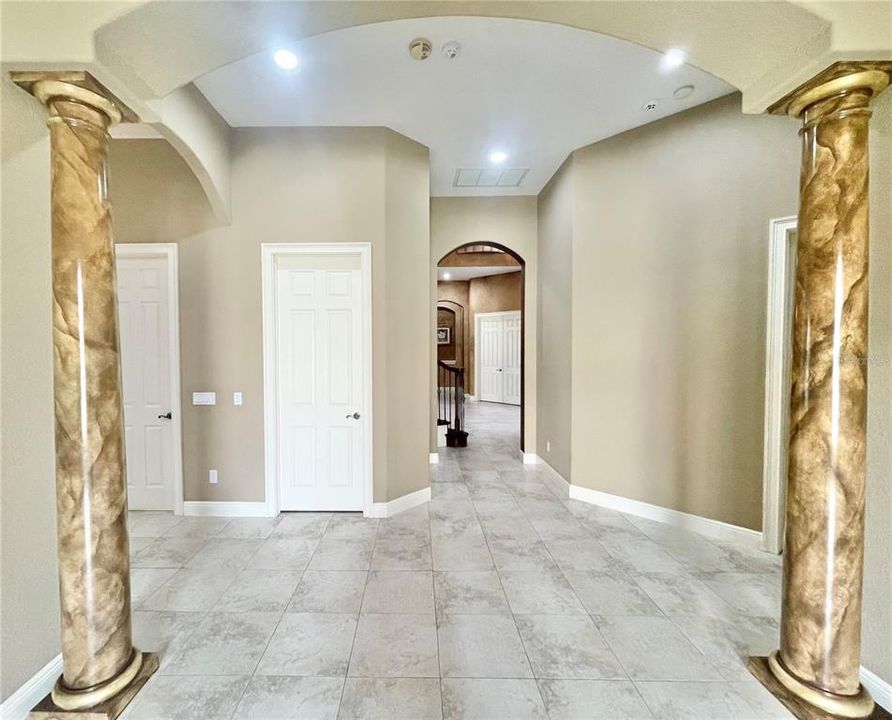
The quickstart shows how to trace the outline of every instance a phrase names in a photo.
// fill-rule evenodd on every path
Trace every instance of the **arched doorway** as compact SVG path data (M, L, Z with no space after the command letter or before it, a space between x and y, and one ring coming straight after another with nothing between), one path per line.
M441 388L440 372L446 364L461 370L464 384L464 401L470 403L490 403L507 406L518 405L517 433L512 442L520 451L524 451L525 367L525 261L519 254L506 246L493 242L460 244L437 262L437 373L438 399L455 391Z

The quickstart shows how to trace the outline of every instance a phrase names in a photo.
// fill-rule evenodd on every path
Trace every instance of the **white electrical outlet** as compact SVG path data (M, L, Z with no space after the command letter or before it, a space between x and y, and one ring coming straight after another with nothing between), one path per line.
M192 397L192 403L194 406L203 405L216 405L216 396L215 392L193 392Z
M551 445L550 441L546 441L546 452L549 452L550 454L551 449Z
M243 402L242 392L233 392L233 406L242 406Z
M209 469L209 484L218 484L218 469Z

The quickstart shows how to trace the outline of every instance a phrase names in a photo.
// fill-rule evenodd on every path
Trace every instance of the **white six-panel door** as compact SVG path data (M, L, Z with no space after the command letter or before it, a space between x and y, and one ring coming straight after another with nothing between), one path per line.
M281 510L313 510L342 511L363 509L365 483L363 401L363 294L359 254L334 256L316 255L279 257L276 270L277 306L277 379L279 411L279 504Z
M521 322L520 311L481 313L476 315L476 334L475 347L477 370L477 384L476 393L478 400L520 405L521 399Z
M172 290L169 286L168 257L121 257L120 250L117 262L118 305L123 387L126 463L129 508L137 510L175 510L175 452L179 452L174 443L172 418L171 315Z

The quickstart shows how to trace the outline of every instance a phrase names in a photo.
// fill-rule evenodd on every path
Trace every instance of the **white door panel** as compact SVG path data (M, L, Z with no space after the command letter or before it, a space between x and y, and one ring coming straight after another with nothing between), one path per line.
M514 404L520 405L521 399L521 320L519 311L478 314L475 347L478 368L477 393L478 400Z
M279 427L279 466L281 471L280 506L281 510L362 510L365 481L363 423L353 417L354 413L363 414L362 317L361 273L358 258L345 264L343 256L333 263L324 257L312 256L280 262L277 272Z
M129 509L138 510L173 510L175 473L172 423L162 416L172 411L169 317L171 298L166 257L118 257L117 262L118 301L124 407L126 464Z

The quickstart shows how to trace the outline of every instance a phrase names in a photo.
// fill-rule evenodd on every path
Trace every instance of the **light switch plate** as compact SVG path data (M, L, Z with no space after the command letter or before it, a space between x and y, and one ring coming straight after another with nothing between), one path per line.
M233 406L242 406L243 402L242 392L233 392Z
M209 469L209 484L218 484L218 470L214 469Z
M192 403L194 406L205 405L216 405L216 392L193 392L192 397Z

